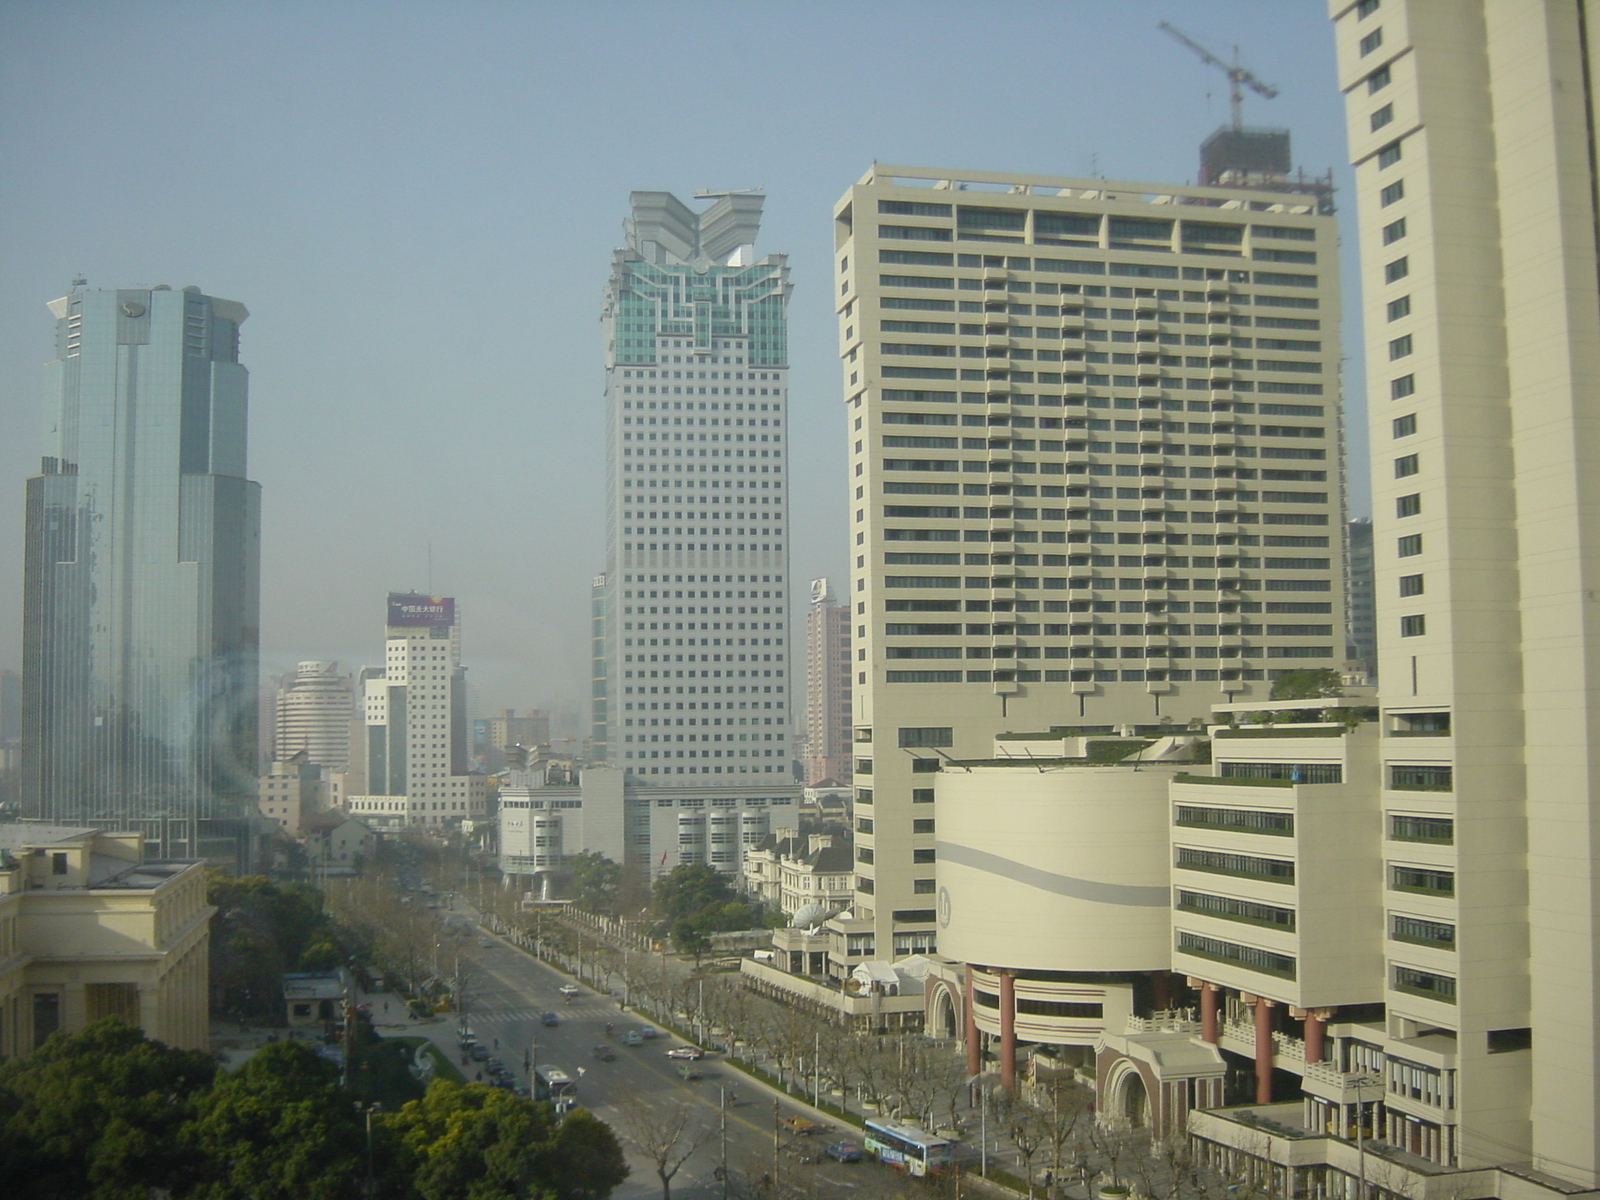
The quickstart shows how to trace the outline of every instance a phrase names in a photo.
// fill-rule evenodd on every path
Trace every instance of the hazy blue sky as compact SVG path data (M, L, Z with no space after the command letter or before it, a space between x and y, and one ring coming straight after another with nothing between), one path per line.
M263 672L282 671L301 658L377 661L386 590L425 587L431 542L434 590L460 598L468 672L489 704L577 709L586 695L586 588L601 563L600 296L630 190L762 187L769 193L760 250L792 255L793 593L814 575L845 573L844 450L828 278L831 204L874 161L1172 182L1193 180L1199 142L1227 117L1226 80L1155 28L1166 18L1223 53L1232 44L1282 95L1246 101L1246 121L1292 127L1297 162L1349 183L1329 28L1322 0L1065 0L574 3L220 2L0 2L0 667L20 662L22 481L36 469L41 365L53 353L47 302L81 270L96 287L192 284L250 307L241 353L251 372L251 475L263 484Z

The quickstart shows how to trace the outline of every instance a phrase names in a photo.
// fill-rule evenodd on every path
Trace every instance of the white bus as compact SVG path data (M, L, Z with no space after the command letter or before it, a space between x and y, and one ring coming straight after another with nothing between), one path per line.
M923 1176L940 1172L949 1166L953 1159L953 1144L950 1140L933 1135L915 1125L888 1120L868 1119L864 1125L865 1148L882 1162L906 1170L909 1175Z

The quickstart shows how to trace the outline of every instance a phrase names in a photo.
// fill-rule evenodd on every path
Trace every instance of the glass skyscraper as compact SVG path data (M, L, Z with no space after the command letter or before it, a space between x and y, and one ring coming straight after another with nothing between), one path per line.
M41 469L26 487L23 742L23 811L30 818L143 832L150 849L163 856L235 857L242 852L243 818L255 805L259 598L259 486L246 477L247 372L238 360L239 327L249 313L235 301L166 288L74 291L49 305L56 319L56 358L48 365Z
M620 766L637 786L728 790L711 804L742 805L741 791L766 792L791 785L790 637L787 615L787 303L790 290L786 255L754 256L763 196L747 193L722 194L698 213L668 192L634 192L623 246L614 253L603 317L607 338L607 564L594 589L592 760ZM712 857L725 868L738 856Z

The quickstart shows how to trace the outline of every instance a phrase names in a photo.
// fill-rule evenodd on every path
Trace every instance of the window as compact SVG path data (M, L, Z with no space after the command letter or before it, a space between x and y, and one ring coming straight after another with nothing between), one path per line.
M1413 340L1412 335L1408 334L1389 341L1389 358L1393 360L1408 356L1413 352Z
M1391 400L1408 397L1415 392L1415 382L1414 375L1408 374L1391 381Z
M1405 237L1407 233L1407 226L1406 219L1402 217L1384 226L1382 230L1382 240L1384 245L1388 245Z
M55 852L51 854L52 875L65 875L69 873L68 854L61 852Z
M931 834L935 832L935 821L930 818L925 819L914 819L912 823L912 832L915 834Z
M1407 257L1403 256L1384 265L1385 282L1392 283L1409 276L1409 265Z
M1453 791L1453 768L1448 766L1416 765L1395 765L1390 768L1390 788L1394 790L1423 791Z
M1400 161L1402 154L1401 142L1397 140L1386 145L1379 150L1377 158L1379 168L1384 169Z
M1390 865L1390 886L1392 890L1430 895L1451 896L1455 895L1455 880L1453 872L1446 870L1398 865Z
M1387 306L1387 319L1391 322L1409 315L1411 311L1411 297L1407 295L1390 301Z
M1176 852L1175 865L1180 868L1211 873L1283 883L1293 883L1295 878L1295 864L1289 861L1185 847L1179 847Z
M1248 969L1289 979L1296 977L1296 962L1293 957L1187 932L1180 932L1177 937L1177 948L1179 952L1241 966Z
M1405 195L1404 180L1397 180L1380 190L1380 207L1386 207L1402 199Z
M1361 39L1358 45L1359 54L1364 57L1383 45L1383 31L1380 27L1375 29Z
M1390 102L1384 105L1373 112L1370 118L1370 127L1372 131L1376 131L1391 123L1394 119L1393 106Z
M1400 624L1400 631L1401 637L1410 637L1421 636L1426 633L1426 615L1418 614L1402 616Z
M1455 950L1455 927L1448 923L1428 920L1391 913L1390 924L1390 939L1397 941L1430 946L1448 950Z
M1175 824L1184 827L1213 828L1278 836L1292 836L1294 832L1294 819L1291 813L1228 808L1216 808L1181 805L1176 808Z
M1415 475L1419 470L1419 455L1413 454L1395 459L1394 470L1396 478L1403 478Z
M1419 514L1421 510L1421 495L1414 493L1398 497L1396 501L1396 513L1398 517L1407 517Z
M913 862L919 864L928 863L932 863L936 861L936 851L932 849L913 849Z
M1391 840L1453 844L1453 820L1449 818L1392 814L1390 820L1390 836Z
M1399 965L1394 968L1393 986L1395 990L1429 998L1452 1004L1456 1003L1456 979Z
M1417 425L1416 413L1407 415L1394 419L1392 423L1393 437L1398 438L1410 436L1416 433Z
M913 881L913 894L925 894L929 895L934 894L936 886L934 879L917 879Z
M1388 85L1392 80L1390 69L1387 65L1371 73L1367 78L1367 86L1369 95L1381 90Z
M1236 898L1219 896L1180 889L1177 894L1176 909L1183 911L1292 931L1296 928L1296 915L1294 910Z
M903 727L898 730L898 746L903 747L916 747L945 748L953 746L953 727Z
M1380 7L1380 0L1359 0L1356 9L1358 19L1363 19L1375 12Z
M1404 597L1410 597L1424 594L1424 576L1420 574L1400 576L1398 583L1399 587L1399 596Z
M1416 556L1422 553L1422 535L1417 534L1403 536L1397 540L1397 556L1402 557Z

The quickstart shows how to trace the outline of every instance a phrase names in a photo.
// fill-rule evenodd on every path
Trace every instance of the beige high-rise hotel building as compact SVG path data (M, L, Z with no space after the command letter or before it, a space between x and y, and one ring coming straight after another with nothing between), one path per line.
M1339 404L1339 304L1335 225L1321 194L1251 187L1192 187L876 165L835 206L836 295L850 450L857 886L846 959L892 959L936 947L934 772L944 757L977 758L1005 731L1184 723L1222 701L1260 697L1284 669L1337 667L1343 658Z

